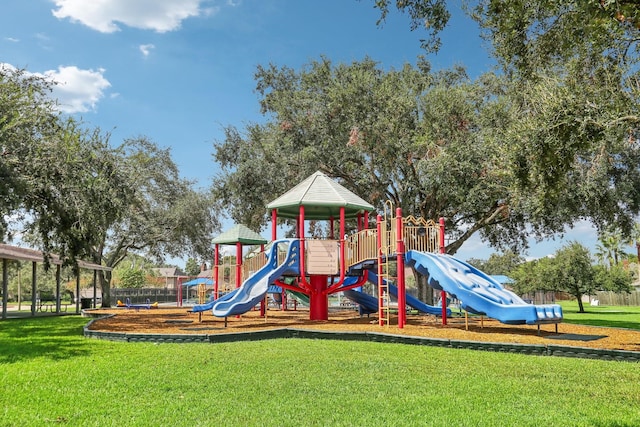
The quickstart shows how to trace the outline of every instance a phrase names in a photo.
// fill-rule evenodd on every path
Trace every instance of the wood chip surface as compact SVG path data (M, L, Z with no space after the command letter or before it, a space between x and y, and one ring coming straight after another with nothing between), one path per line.
M308 310L285 311L269 309L266 317L260 317L259 311L251 311L239 317L228 317L225 327L225 319L212 316L211 311L201 313L201 321L198 313L190 313L188 307L183 308L133 309L126 308L86 310L93 314L116 314L112 317L99 319L93 322L90 329L110 332L164 334L209 334L256 331L269 329L290 328L353 332L373 332L444 339L507 343L549 345L560 345L617 350L640 351L640 331L624 329L587 326L564 323L558 324L558 334L555 330L555 325L541 325L540 330L534 325L506 325L492 319L469 318L467 327L464 317L450 317L446 326L436 316L422 315L409 315L403 329L397 327L397 317L391 316L389 325L380 326L376 315L360 317L355 310L331 310L327 321L310 321Z

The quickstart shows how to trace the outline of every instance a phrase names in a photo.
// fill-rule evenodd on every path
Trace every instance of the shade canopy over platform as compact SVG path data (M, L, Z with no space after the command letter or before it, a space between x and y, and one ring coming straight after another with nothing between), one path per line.
M213 279L203 277L199 277L181 284L184 286L193 286L202 284L207 285L213 285L214 283Z
M235 244L240 243L244 245L260 245L268 243L266 239L257 233L251 230L244 225L239 224L213 239L213 244Z
M287 192L267 205L268 210L275 210L279 218L298 218L300 211L300 206L304 206L304 218L310 220L326 220L339 217L341 207L345 212L345 218L356 218L359 214L374 211L374 207L370 204L318 170L312 175Z

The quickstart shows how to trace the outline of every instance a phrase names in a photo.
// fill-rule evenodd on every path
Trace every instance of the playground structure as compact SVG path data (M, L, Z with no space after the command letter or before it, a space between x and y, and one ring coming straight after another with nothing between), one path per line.
M272 242L265 248L261 239L251 238L253 244L261 244L261 251L253 253L245 265L242 260L242 243L236 240L236 287L220 297L218 258L219 254L218 243L231 243L226 239L216 239L214 274L214 299L208 303L193 306L194 313L212 310L213 316L224 317L243 314L260 304L265 309L264 298L271 284L285 290L309 296L309 320L328 320L328 296L340 292L370 312L377 312L379 326L389 325L392 313L397 310L397 326L402 329L406 322L407 306L422 312L440 315L445 325L449 312L444 302L441 307L430 306L406 294L405 263L428 277L428 284L441 292L441 301L447 301L447 294L460 300L461 308L468 312L488 316L508 324L531 324L558 323L563 319L560 305L530 305L487 275L471 266L444 253L444 219L438 222L412 217L403 218L401 209L393 207L389 201L385 206L384 215L377 215L374 229L369 227L369 215L375 208L320 172L316 172L291 190L267 205L272 217ZM305 238L305 220L329 220L329 238L322 240ZM278 217L297 220L297 237L290 239L277 239ZM373 282L377 288L377 296L373 297L358 291L366 282ZM345 236L345 222L356 219L357 231L349 236ZM338 238L334 227L338 220ZM397 304L392 304L392 297L396 298Z

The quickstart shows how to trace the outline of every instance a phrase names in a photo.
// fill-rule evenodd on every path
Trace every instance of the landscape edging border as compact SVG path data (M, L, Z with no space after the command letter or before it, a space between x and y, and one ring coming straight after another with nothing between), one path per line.
M117 332L96 331L88 329L97 318L91 320L83 329L84 337L124 342L185 343L219 343L289 338L321 339L393 343L415 345L423 345L459 349L467 349L544 356L569 357L615 361L640 362L640 352L632 351L602 349L556 345L520 344L446 339L412 336L377 332L329 331L295 328L283 328L246 332L235 332L216 334L152 334ZM110 317L115 315L109 315L104 317Z

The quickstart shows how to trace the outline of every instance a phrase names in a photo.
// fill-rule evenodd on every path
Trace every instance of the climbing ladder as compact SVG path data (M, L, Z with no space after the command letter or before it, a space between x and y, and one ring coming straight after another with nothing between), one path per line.
M378 286L378 296L379 326L389 326L390 308L390 298L388 284L390 279L389 267L390 247L387 245L379 245L377 268ZM386 222L380 225L382 229L386 229ZM386 232L386 230L378 234L378 237Z
M379 218L383 220L377 221L378 256L377 263L378 288L379 326L389 326L390 320L390 308L391 296L389 292L389 283L396 280L391 273L390 262L396 249L394 243L395 242L396 228L393 205L388 200L385 206L384 218Z

